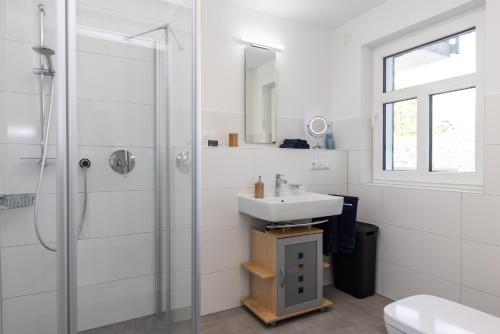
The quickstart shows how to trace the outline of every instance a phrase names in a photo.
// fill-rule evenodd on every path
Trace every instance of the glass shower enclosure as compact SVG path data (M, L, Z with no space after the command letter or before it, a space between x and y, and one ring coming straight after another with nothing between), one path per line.
M199 333L198 224L198 144L198 119L196 109L196 1L191 0L0 0L0 199L0 334L152 333Z

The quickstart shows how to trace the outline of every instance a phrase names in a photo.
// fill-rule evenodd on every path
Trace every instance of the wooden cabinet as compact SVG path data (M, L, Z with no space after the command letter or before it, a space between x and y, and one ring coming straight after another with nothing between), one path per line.
M332 303L328 300L323 298L323 283L322 278L324 265L322 261L322 230L314 228L297 228L289 230L261 231L255 229L251 230L251 262L242 265L250 274L250 296L241 302L266 324L274 324L278 321L316 310L326 310Z

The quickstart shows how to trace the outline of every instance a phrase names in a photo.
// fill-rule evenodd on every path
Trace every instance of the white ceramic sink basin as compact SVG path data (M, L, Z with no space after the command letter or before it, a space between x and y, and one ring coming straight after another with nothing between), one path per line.
M322 194L305 192L300 194L280 197L266 197L262 199L258 199L254 198L253 194L238 194L238 201L239 211L253 217L272 222L280 222L329 216L341 214L343 206L343 197L326 195Z

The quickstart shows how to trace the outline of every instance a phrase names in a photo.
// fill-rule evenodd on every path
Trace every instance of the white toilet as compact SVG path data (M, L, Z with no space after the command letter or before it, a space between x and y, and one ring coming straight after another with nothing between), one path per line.
M500 334L500 318L488 314L474 309L448 300L433 296L427 295L417 295L397 301L386 306L384 310L384 317L388 334L495 334Z

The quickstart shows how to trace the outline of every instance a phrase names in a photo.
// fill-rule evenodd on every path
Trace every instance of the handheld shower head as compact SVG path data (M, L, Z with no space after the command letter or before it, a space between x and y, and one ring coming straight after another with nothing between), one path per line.
M33 46L32 49L37 53L44 56L51 56L55 54L55 52L54 50L49 48L45 46Z
M52 60L52 56L55 55L55 50L49 48L41 45L39 46L33 46L32 49L37 53L45 57L47 65L47 71L49 75L53 75L55 72Z

